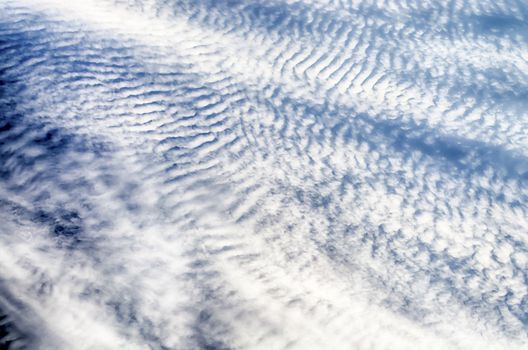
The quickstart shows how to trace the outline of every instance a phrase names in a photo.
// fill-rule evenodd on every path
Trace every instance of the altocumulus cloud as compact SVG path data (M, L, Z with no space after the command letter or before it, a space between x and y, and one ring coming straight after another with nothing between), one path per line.
M528 345L528 3L518 0L413 1L409 0L0 0L0 349L522 349Z

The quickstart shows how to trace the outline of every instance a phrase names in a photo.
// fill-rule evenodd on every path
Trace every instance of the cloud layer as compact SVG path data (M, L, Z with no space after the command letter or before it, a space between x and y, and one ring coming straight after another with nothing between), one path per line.
M528 345L528 221L527 217L528 181L528 6L521 1L376 1L94 0L65 2L57 0L0 0L0 347L42 349L518 349Z

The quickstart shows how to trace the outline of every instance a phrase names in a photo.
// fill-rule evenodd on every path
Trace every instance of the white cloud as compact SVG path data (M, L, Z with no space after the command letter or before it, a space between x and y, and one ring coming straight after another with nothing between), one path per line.
M7 309L14 324L35 337L34 347L75 349L154 348L232 348L483 349L522 348L526 343L527 299L526 182L524 90L527 84L523 5L507 6L507 2L454 2L452 8L440 2L368 1L109 1L1 0L0 78L4 83L0 102L2 175L0 187L3 226L0 231L0 296L11 295L17 300L0 299L0 309Z

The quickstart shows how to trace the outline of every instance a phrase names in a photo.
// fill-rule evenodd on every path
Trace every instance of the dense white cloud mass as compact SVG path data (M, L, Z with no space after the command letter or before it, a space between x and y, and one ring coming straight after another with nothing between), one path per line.
M527 349L528 337L528 2L519 0L0 0L0 349Z

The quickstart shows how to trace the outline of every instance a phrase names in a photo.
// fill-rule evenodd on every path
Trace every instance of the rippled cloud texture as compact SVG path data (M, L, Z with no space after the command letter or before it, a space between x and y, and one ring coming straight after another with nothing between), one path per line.
M527 349L528 343L528 3L522 0L68 0L0 0L0 349Z

